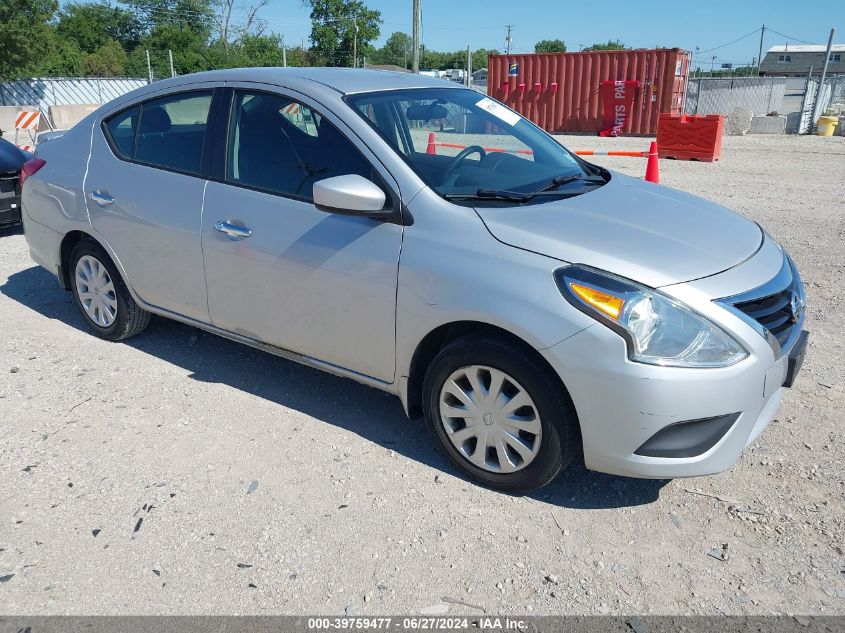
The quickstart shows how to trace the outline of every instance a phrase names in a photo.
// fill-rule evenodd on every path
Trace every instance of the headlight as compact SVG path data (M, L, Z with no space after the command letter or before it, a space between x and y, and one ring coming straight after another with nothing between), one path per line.
M555 276L559 288L566 299L574 306L620 334L627 342L629 358L633 361L656 365L679 367L722 367L734 364L747 357L748 353L736 340L716 325L679 302L657 291L616 276L578 265L557 269Z

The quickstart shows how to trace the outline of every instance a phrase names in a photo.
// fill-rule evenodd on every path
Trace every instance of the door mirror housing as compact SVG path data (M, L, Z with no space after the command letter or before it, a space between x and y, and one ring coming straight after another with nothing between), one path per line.
M373 215L390 214L385 210L386 194L382 189L362 176L353 174L327 178L313 183L313 197L315 205L329 211L354 215Z

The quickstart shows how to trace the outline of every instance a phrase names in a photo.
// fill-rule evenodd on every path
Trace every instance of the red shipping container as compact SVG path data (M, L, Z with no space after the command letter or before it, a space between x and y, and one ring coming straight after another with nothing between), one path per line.
M634 101L634 107L622 133L628 135L654 135L657 131L659 114L663 112L681 115L690 58L688 53L679 49L655 49L648 50L601 51L507 55L492 55L488 57L488 95L504 103L547 131L554 132L598 132L602 129L603 113L599 84L605 80L615 81L636 80L640 82Z
M661 158L669 158L685 160L693 160L713 162L720 159L724 121L724 115L689 116L685 115L676 116L669 114L661 114L657 134L658 153Z

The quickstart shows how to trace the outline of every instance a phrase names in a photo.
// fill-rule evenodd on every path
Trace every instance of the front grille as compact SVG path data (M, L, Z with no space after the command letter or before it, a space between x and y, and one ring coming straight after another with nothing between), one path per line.
M804 322L805 295L800 276L789 258L785 256L782 268L778 274L763 286L739 295L719 300L721 304L733 311L745 320L765 338L779 357L791 347L800 332Z
M735 303L735 307L757 322L776 337L781 346L785 345L791 334L793 329L797 324L794 318L792 310L792 302L793 292L792 288L788 288L776 294L759 299Z

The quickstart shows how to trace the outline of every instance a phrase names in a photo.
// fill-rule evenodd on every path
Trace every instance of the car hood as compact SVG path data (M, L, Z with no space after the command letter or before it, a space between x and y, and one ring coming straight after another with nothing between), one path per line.
M747 259L759 249L764 235L759 226L726 208L689 194L612 172L612 179L601 188L571 198L513 207L475 207L493 237L506 244L566 261L591 266L655 287L673 284L709 276L728 269Z

